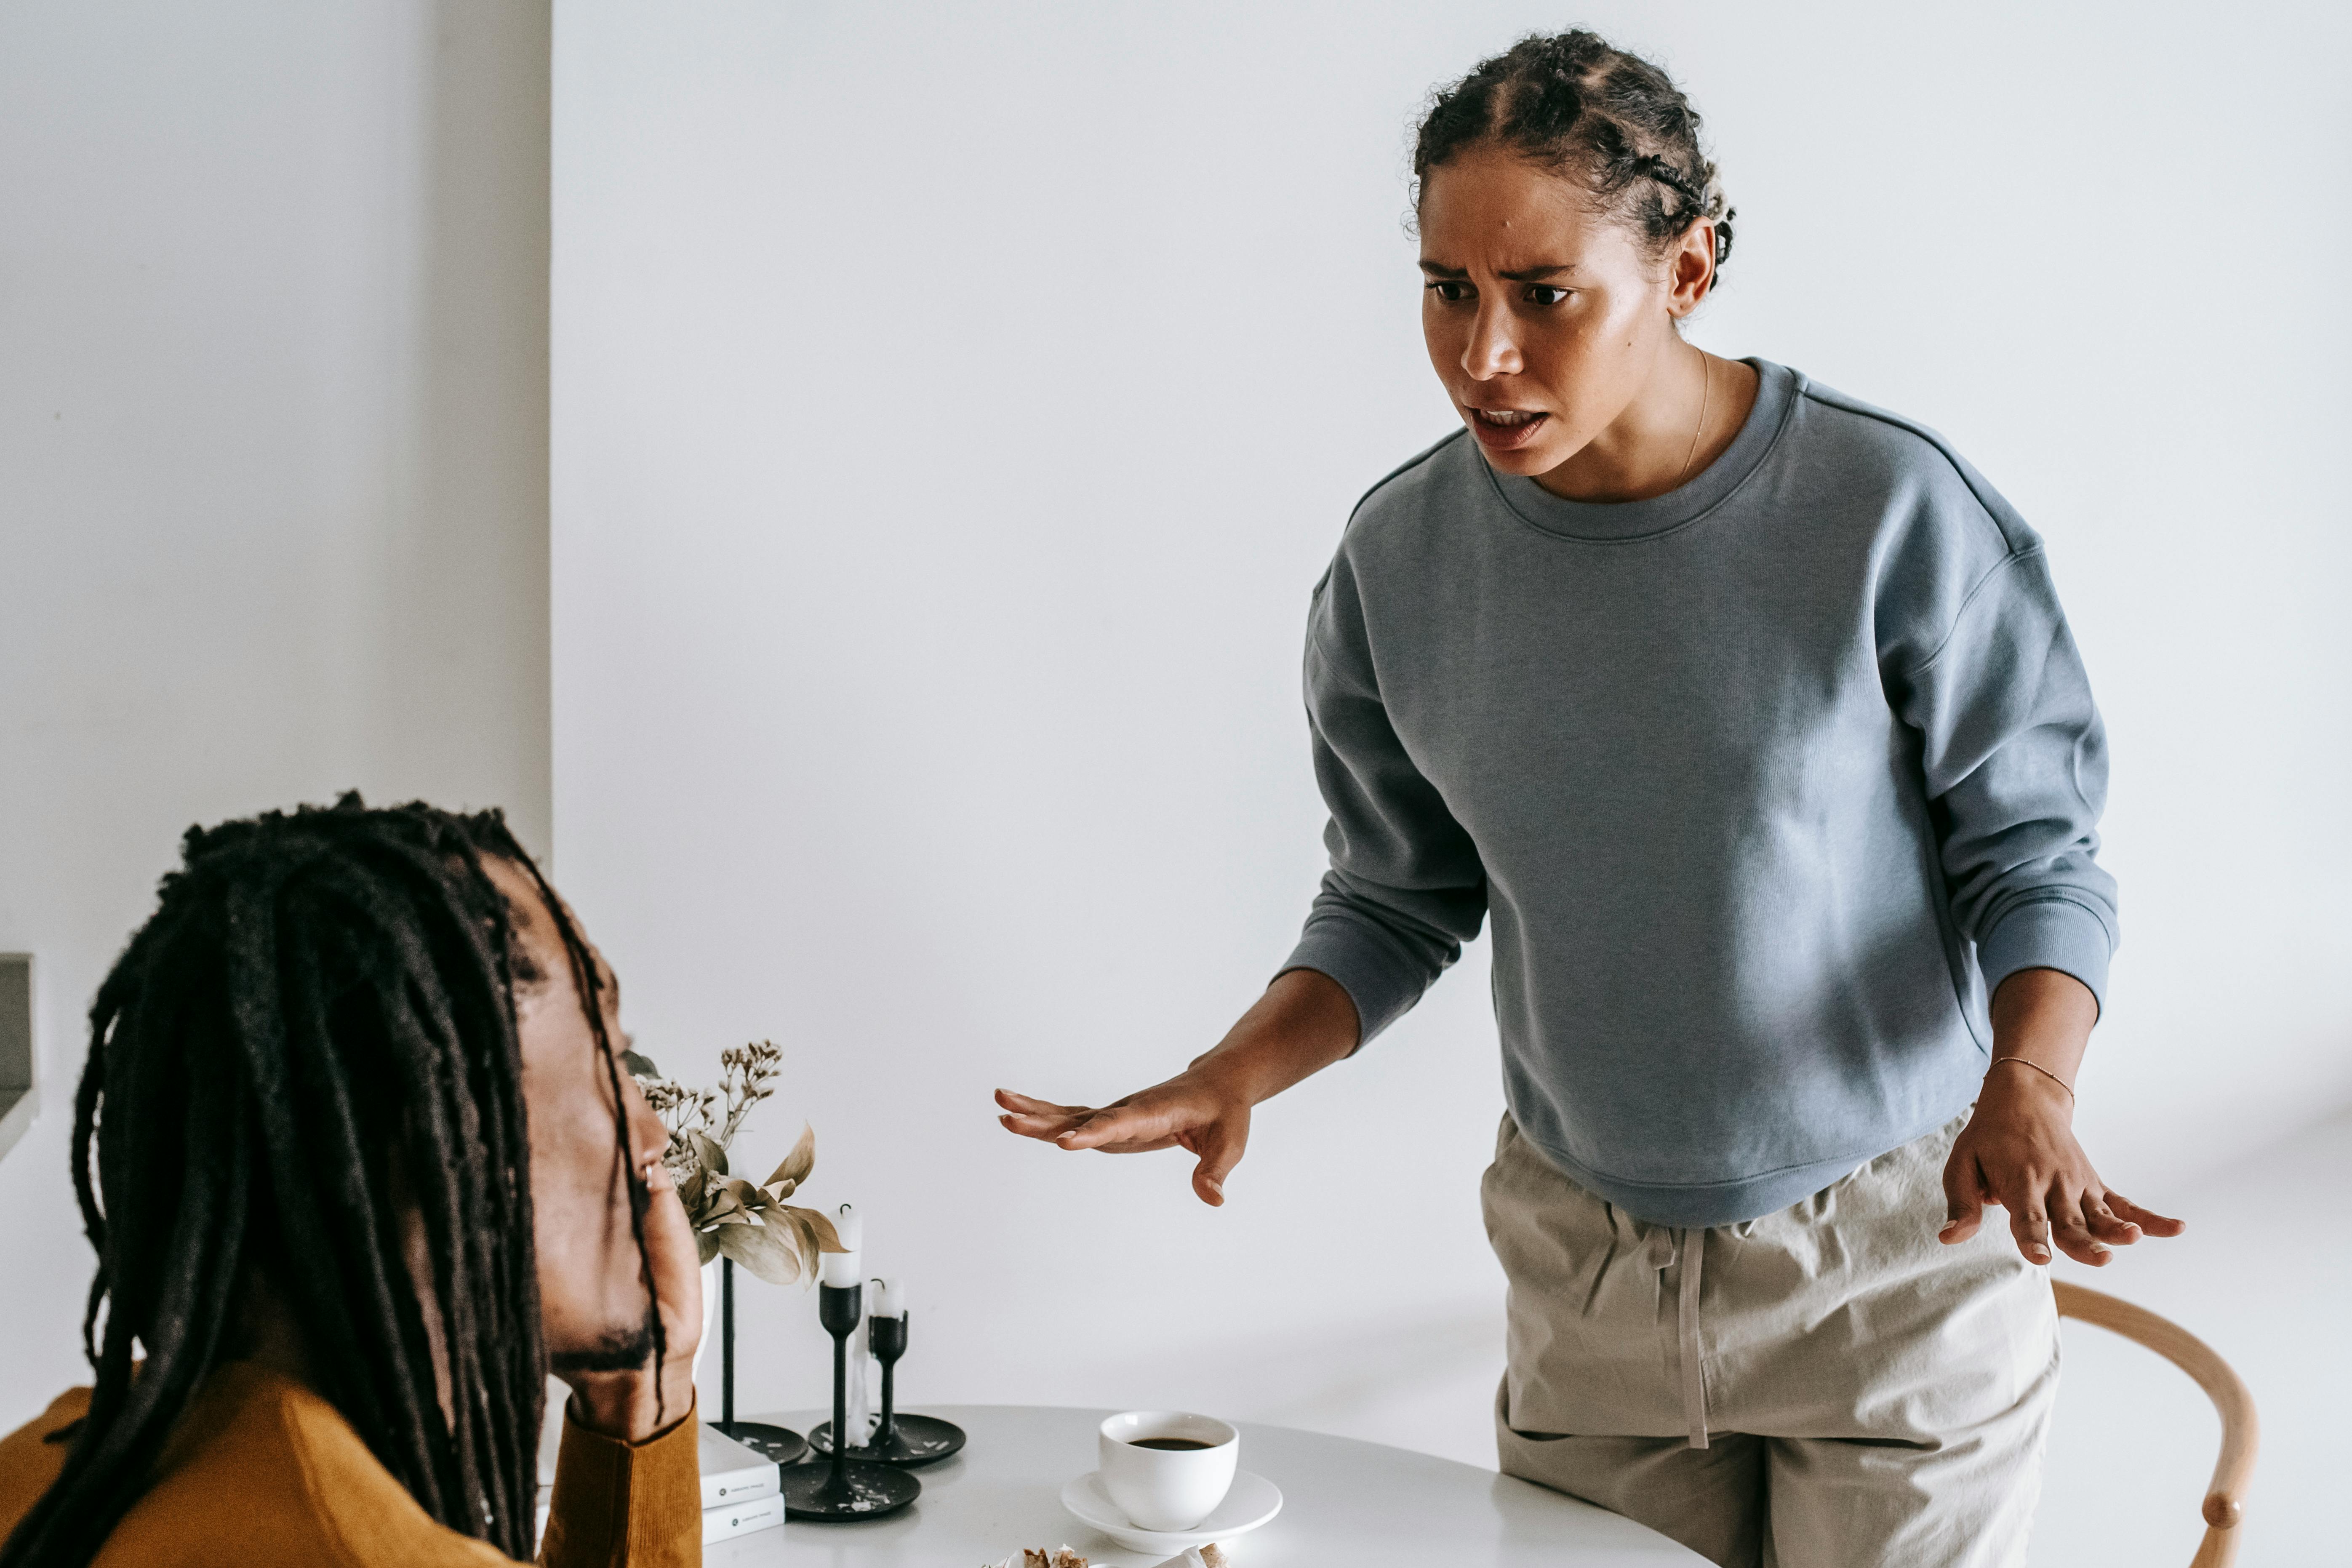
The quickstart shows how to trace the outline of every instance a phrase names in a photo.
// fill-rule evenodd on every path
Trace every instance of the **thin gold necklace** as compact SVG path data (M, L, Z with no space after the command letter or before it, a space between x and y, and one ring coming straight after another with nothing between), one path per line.
M1705 352L1694 350L1701 355L1703 380L1702 404L1690 447L1682 468L1678 473L1675 488L1679 488L1687 475L1692 462L1695 458L1706 425L1707 408L1711 393L1711 363Z

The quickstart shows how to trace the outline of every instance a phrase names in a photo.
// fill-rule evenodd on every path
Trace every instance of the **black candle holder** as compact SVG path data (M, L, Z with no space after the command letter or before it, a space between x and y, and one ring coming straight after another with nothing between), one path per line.
M921 1491L919 1480L901 1468L853 1458L836 1449L827 1460L813 1460L783 1468L781 1478L788 1519L824 1521L842 1521L885 1517L912 1503ZM862 1286L837 1287L819 1285L820 1322L834 1339L833 1430L846 1428L847 1341L862 1318Z
M882 1406L880 1422L868 1443L847 1449L851 1458L913 1469L946 1459L963 1448L968 1435L959 1426L942 1419L918 1415L898 1415L895 1410L895 1366L907 1349L910 1313L897 1316L868 1319L870 1349L882 1366ZM834 1452L834 1424L824 1423L811 1430L808 1445L820 1455Z
M735 1362L734 1263L730 1258L721 1259L722 1375L720 1420L709 1424L712 1428L782 1467L795 1464L806 1457L811 1447L804 1437L788 1428L766 1423L738 1421L735 1417Z

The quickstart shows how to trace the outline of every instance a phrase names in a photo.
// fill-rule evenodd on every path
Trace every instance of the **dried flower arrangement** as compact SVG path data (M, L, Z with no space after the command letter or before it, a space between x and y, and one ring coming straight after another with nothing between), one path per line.
M818 1211L785 1203L814 1170L814 1133L806 1126L793 1150L765 1182L755 1184L730 1173L728 1151L752 1107L774 1095L782 1053L769 1040L722 1052L720 1082L717 1089L687 1087L662 1076L653 1061L631 1050L625 1063L670 1134L664 1157L694 1231L701 1262L727 1257L769 1283L784 1284L816 1277L819 1253L843 1251L830 1218Z

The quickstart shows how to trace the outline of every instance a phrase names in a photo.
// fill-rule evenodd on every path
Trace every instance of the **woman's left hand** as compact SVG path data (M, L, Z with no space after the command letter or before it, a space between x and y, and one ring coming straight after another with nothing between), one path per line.
M2072 1131L2072 1086L2099 1011L2095 996L2074 977L2055 969L2032 968L2008 974L1992 998L1993 1056L1971 1120L1958 1139L1943 1176L1948 1214L1938 1238L1948 1246L1975 1236L1987 1205L2008 1210L2011 1233L2023 1258L2037 1265L2052 1261L2052 1243L2074 1260L2098 1268L2109 1260L2112 1247L2130 1245L2144 1236L2174 1237L2184 1231L2184 1222L2144 1209L2105 1185Z
M2130 1245L2145 1235L2169 1237L2182 1233L2184 1222L2145 1209L2105 1186L2071 1130L2072 1101L2064 1089L2018 1062L1992 1068L1972 1117L1955 1144L1944 1175L1948 1216L1938 1239L1950 1245L1976 1235L1986 1205L2008 1210L2011 1229L2022 1256L2037 1265L2052 1261L2052 1243L2077 1262L2097 1267L2108 1262L2113 1247Z

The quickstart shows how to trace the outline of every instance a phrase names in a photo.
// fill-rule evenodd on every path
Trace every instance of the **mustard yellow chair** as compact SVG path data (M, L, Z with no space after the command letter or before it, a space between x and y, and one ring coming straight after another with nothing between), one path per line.
M2189 1568L2227 1568L2235 1560L2243 1504L2256 1457L2260 1427L2251 1393L2233 1369L2212 1349L2175 1323L2122 1300L2063 1280L2054 1280L2053 1289L2059 1314L2108 1330L2158 1353L2178 1365L2200 1384L2215 1405L2221 1426L2220 1454L2200 1510L2208 1527Z

